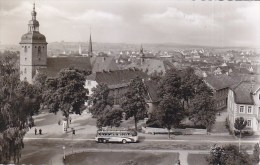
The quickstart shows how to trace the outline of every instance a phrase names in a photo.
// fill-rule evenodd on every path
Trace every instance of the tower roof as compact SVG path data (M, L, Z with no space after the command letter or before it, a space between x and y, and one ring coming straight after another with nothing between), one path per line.
M21 41L20 44L35 43L39 44L40 43L47 44L46 39L46 37L42 34L36 31L32 31L34 32L29 32L25 34L21 37Z
M21 38L21 40L20 44L31 43L42 43L47 44L46 39L46 37L42 34L39 32L39 23L36 19L37 12L35 10L35 4L33 4L33 11L31 13L32 19L29 21L28 26L28 33L24 34Z

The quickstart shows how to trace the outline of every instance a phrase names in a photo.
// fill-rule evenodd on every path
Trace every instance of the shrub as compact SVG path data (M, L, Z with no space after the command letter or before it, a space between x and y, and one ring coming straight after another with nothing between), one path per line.
M250 136L254 135L254 131L248 130L244 130L242 131L241 132L241 137ZM236 136L240 136L240 132L238 130L234 130L234 135Z

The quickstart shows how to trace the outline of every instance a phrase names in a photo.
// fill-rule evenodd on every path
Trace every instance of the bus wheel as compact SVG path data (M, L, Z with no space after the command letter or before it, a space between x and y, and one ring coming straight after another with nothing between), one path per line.
M123 144L126 144L127 141L124 139L122 141Z

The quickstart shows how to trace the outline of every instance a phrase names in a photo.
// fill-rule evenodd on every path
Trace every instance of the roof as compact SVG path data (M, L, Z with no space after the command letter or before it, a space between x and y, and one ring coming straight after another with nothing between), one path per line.
M29 32L25 34L21 37L21 41L20 44L32 43L36 43L37 44L42 43L47 44L46 39L46 37L44 35L37 31L32 31L30 32Z
M251 82L247 81L242 81L237 84L232 86L231 89L234 93L235 101L237 104L248 104L253 105L254 103L253 97L252 95L252 91L254 91L258 89L259 89L260 85L260 84L256 84L254 83L252 84Z
M216 90L218 90L230 87L230 86L239 82L238 80L234 79L231 77L225 74L220 74L218 75L210 76L203 79L207 82L205 83L207 83Z
M93 57L91 60L92 67L92 71L93 73L96 72L108 71L111 70L109 71L117 70L119 69L114 59L114 57L110 57L96 56L98 57Z
M148 75L141 71L132 69L127 69L129 70L122 70L99 72L93 73L85 78L87 79L85 80L92 80L97 82L98 83L104 83L112 87L121 86L122 86L123 83L123 87L124 86L129 83L130 83L131 80L138 76L145 79L146 78L148 78ZM120 84L122 85L119 85Z
M147 80L146 82L145 80L145 84L147 88L147 90L149 94L150 98L152 102L157 102L159 99L157 93L158 89L157 91L158 88L157 83L155 81L151 80Z
M156 73L154 72L161 73L159 72L165 73L167 69L169 69L173 67L174 67L173 64L172 65L169 61L165 61L158 59L145 59L145 60L142 65L138 66L136 66L145 72L150 75L151 74Z
M74 67L74 68L86 71L91 71L90 58L88 57L57 57L53 58L47 58L47 67L45 68L40 68L39 70L40 72L45 74L49 77L56 77L61 70L65 68Z

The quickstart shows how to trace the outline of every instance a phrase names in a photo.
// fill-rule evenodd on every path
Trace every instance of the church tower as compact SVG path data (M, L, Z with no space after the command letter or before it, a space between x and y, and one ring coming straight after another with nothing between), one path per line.
M141 65L145 64L144 63L145 57L145 53L144 55L142 44L140 50L140 51Z
M30 83L33 83L33 79L36 73L37 68L44 67L48 66L47 65L47 44L45 36L40 33L39 30L39 23L36 19L37 14L35 10L35 3L33 6L33 10L31 13L32 18L31 19L28 24L28 32L21 37L20 48L20 80L22 81L26 81Z

